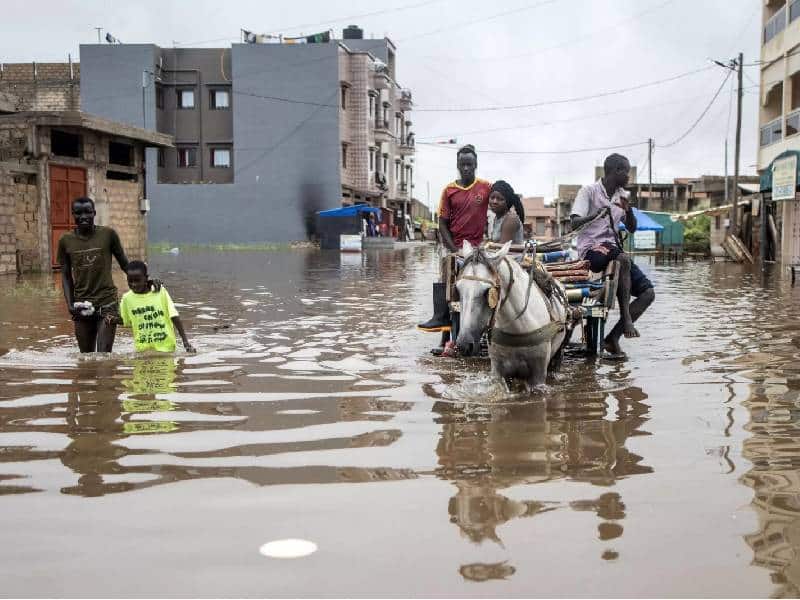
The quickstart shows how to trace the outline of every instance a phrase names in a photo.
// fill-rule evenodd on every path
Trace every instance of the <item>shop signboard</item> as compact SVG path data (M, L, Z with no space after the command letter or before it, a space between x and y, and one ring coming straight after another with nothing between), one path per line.
M775 160L772 167L772 199L777 201L780 200L794 200L797 181L797 155L791 155Z

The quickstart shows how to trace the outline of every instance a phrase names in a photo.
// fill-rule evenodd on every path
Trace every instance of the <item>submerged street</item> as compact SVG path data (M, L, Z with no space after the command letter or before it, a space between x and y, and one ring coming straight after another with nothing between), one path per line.
M0 575L5 596L412 596L797 596L800 592L800 412L797 405L800 387L800 293L776 269L763 274L733 263L638 264L656 286L656 302L638 324L641 340L623 340L627 363L568 358L546 394L530 398L503 395L488 377L488 361L435 359L427 352L439 339L414 328L430 312L430 285L438 270L435 250L430 246L352 255L317 251L153 253L149 268L170 290L198 354L154 357L134 356L130 332L120 329L113 356L79 357L56 275L0 277ZM293 561L268 558L258 552L262 544L289 537L313 541L319 550Z

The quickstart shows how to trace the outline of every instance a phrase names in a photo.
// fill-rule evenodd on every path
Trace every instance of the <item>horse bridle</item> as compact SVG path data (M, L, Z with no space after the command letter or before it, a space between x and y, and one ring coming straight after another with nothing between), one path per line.
M502 287L498 271L486 260L481 260L476 254L466 258L462 270L470 263L483 264L491 273L492 279L470 275L459 275L456 279L456 284L461 280L475 281L488 284L490 288L487 293L487 305L493 311L488 325L489 330L496 336L503 339L497 341L502 345L519 346L530 345L539 338L549 338L565 328L565 324L554 319L551 303L546 303L551 321L546 325L526 334L509 334L494 329L495 316L509 298L511 289L515 282L513 269L506 256L502 259L509 271L509 281L501 301L499 298ZM515 319L519 318L526 311L530 295L530 286L534 280L531 273L524 306Z
M513 270L506 257L502 259L509 271L509 282L506 288L505 293L500 301L501 283L498 271L487 261L482 261L471 256L466 258L461 273L470 263L483 264L491 273L492 279L470 275L466 275L460 274L456 279L456 284L462 280L475 281L487 284L491 287L487 293L487 304L492 311L492 313L489 323L489 329L493 327L497 311L501 310L510 295L510 291L515 281L514 279Z

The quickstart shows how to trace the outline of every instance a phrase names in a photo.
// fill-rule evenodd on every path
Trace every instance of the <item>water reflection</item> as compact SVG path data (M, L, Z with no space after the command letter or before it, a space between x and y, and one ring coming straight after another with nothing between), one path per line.
M653 468L643 463L643 458L624 447L630 437L650 434L642 429L648 418L647 396L640 388L630 385L606 392L595 376L593 364L575 363L568 368L575 369L578 386L568 385L547 394L547 401L509 402L479 405L438 400L432 407L442 428L436 451L438 459L437 477L453 482L456 490L447 507L450 521L457 526L461 535L477 545L487 541L503 546L498 529L514 519L533 518L551 511L567 509L593 512L598 516L597 538L609 542L622 536L625 507L619 493L603 492L595 498L564 503L542 501L535 498L520 500L510 498L502 492L511 487L542 483L561 478L587 482L600 487L613 486L618 479L632 475L652 473ZM467 579L479 581L509 577L517 569L506 562L494 564L479 563L461 566L460 573ZM610 547L603 551L602 559L617 559L618 553ZM524 487L525 493L534 493L537 487ZM437 395L433 388L427 387L428 394Z

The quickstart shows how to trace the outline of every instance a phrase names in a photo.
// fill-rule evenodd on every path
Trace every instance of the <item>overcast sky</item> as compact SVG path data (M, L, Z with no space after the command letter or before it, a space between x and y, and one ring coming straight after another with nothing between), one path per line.
M96 42L98 25L126 43L143 42L219 47L238 41L241 27L257 32L312 33L333 27L337 33L351 22L363 27L367 36L388 36L396 43L398 83L412 90L416 111L411 115L418 142L455 138L478 147L480 177L508 180L520 194L553 197L558 183L590 183L594 168L611 150L563 154L501 154L492 152L550 152L638 144L618 149L643 170L638 179L646 180L647 138L652 137L657 145L652 165L654 182L708 174L723 174L725 137L730 139L730 171L732 175L735 108L730 80L696 128L679 143L664 149L688 130L706 108L727 74L720 66L660 84L611 95L606 93L667 79L710 66L709 58L726 61L742 50L746 63L759 59L760 0L522 0L483 2L476 0L402 0L397 2L308 0L211 1L141 0L137 2L4 0L0 33L0 62L65 61L68 53L77 58L79 44ZM454 148L417 144L414 195L426 202L428 182L434 204L442 187L456 176ZM744 173L755 173L759 67L747 67L745 83L741 165ZM426 112L422 109L494 107L538 103L530 108L472 112ZM547 103L602 94L600 98L571 102Z

